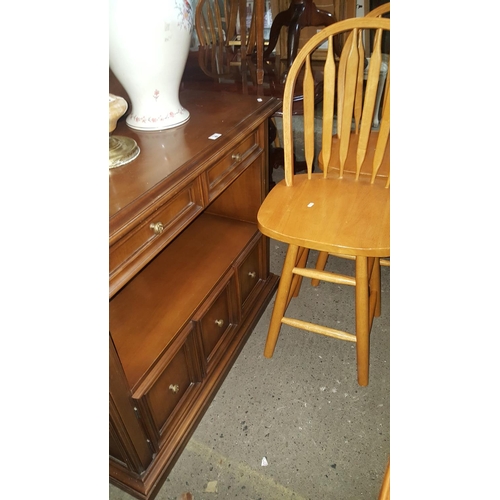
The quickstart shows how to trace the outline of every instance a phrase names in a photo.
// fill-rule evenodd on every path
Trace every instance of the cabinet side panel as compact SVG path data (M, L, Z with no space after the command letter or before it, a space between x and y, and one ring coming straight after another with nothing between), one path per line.
M130 469L140 475L153 460L153 454L143 429L137 418L136 413L129 397L130 393L115 350L114 345L110 339L109 354L109 385L110 407L110 428L114 439L110 443L110 458L119 445L120 452L118 456L114 457L119 463L125 461Z

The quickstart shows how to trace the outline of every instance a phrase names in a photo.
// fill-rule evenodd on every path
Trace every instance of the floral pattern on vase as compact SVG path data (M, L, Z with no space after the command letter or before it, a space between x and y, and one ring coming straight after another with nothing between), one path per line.
M193 10L189 0L109 0L110 28L109 32L110 50L109 60L111 69L127 92L131 102L131 111L125 120L130 127L141 130L161 130L181 125L189 119L189 113L179 102L179 88L188 54L193 26Z

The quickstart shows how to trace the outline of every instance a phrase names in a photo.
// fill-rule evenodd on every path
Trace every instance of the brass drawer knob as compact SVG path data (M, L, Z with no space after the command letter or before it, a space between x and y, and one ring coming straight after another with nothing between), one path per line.
M249 276L252 278L255 278L256 276L256 272L252 271L253 272L249 272L248 275Z
M221 319L217 320L215 320L215 324L220 327L222 327L224 325L224 321Z
M150 224L150 228L153 230L154 234L160 234L163 232L164 228L163 224L160 222L155 222L157 223L152 223Z
M236 162L240 162L241 160L241 155L238 153L232 155L232 160L233 158Z
M174 384L170 384L169 389L171 391L175 393L177 393L179 390L179 386L178 384L172 385Z

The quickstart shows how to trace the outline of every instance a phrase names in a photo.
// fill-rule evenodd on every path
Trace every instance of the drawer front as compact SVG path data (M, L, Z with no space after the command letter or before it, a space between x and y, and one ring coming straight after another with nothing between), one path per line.
M251 153L258 154L261 150L257 142L257 134L254 132L235 147L231 152L209 169L206 174L207 178L209 201L211 201L237 176L241 169L247 166L249 162L254 160L255 155Z
M202 210L202 198L200 184L196 180L169 200L160 208L144 221L134 230L114 244L110 249L109 264L111 278L122 267L142 253L147 250L165 245L173 236Z
M174 431L182 419L182 415L193 402L202 378L201 364L198 360L200 349L196 347L195 335L192 324L188 328L189 333L181 344L176 341L160 361L156 368L133 395L138 401L140 412L151 435L153 443L161 445L170 433Z
M235 330L237 323L235 293L235 283L234 279L230 279L217 288L212 294L204 307L195 314L194 320L198 325L200 330L203 347L204 358L208 371L214 366L217 360L224 350L224 345L230 341L231 332Z
M243 315L251 302L252 302L258 292L258 285L262 283L263 275L263 250L264 238L257 236L257 240L248 252L239 263L237 271L240 302Z

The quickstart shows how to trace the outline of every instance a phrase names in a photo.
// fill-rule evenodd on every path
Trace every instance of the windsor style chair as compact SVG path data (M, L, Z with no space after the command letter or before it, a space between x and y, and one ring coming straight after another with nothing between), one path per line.
M372 127L381 61L381 41L383 33L390 31L390 20L364 17L344 20L327 27L310 39L299 53L291 67L286 81L283 99L283 137L285 178L270 191L258 213L258 229L268 237L287 243L288 248L275 301L264 352L265 357L272 357L283 324L331 337L356 343L358 383L363 387L369 384L370 333L374 317L380 315L380 258L390 256L390 190L389 161L390 101L390 71L387 76L380 128L375 132ZM303 277L355 287L355 334L285 315L290 301L298 295ZM315 154L315 132L314 80L311 61L313 52L326 41L329 45L324 63L323 104L321 131L321 160L326 167L319 173L312 173ZM294 174L293 153L298 130L292 131L292 117L294 86L303 73L304 116L303 136L307 174ZM310 250L349 256L355 260L355 276L347 276L332 272L307 268L307 258ZM371 33L375 35L367 80L364 86L365 44ZM334 39L341 36L346 40L337 66L334 55ZM334 136L334 114L338 119Z

